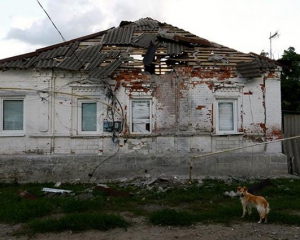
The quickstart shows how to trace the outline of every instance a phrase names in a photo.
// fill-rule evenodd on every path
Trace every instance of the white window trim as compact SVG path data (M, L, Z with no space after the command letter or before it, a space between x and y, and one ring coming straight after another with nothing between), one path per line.
M147 135L151 134L153 129L152 124L153 124L152 121L152 100L149 98L135 98L130 100L130 112L129 110L130 118L130 126L129 130L130 128L130 133L136 135ZM135 101L149 101L150 107L150 119L149 117L150 124L149 122L150 126L150 131L148 132L133 132L132 125L133 121L132 119L133 115L132 108L132 103Z
M102 134L102 126L100 123L100 113L101 107L99 102L95 100L80 99L78 100L77 115L77 129L78 135L99 135L101 132ZM82 103L96 103L97 110L97 118L96 123L97 123L96 127L97 127L96 131L82 131Z
M25 125L26 127L25 118L26 120L25 115L26 111L25 106L25 96L21 96L15 97L17 96L11 97L7 96L3 97L0 96L0 137L8 137L13 136L11 137L18 136L25 136ZM5 101L6 100L22 100L23 102L23 130L4 130L3 127L3 101Z
M219 98L215 99L215 105L214 103L215 109L214 113L215 117L215 134L220 135L240 134L240 132L238 132L238 99L236 98ZM221 102L228 102L233 103L233 130L224 131L219 129L219 103L223 103Z

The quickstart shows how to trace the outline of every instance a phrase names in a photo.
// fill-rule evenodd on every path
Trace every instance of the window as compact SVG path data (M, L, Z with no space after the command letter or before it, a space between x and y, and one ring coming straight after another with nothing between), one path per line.
M94 101L80 100L79 101L78 107L79 105L78 114L78 132L82 134L94 134L99 133L100 129L99 124L98 118L99 120L99 107L100 105L96 102Z
M22 132L24 129L24 101L25 100L21 99L0 98L1 104L1 131L3 132L7 132L11 131L12 132Z
M216 133L219 134L224 134L237 133L237 100L223 99L219 99L217 100L216 119Z
M132 100L131 103L131 128L130 128L132 133L151 133L151 120L150 115L151 117L151 111L150 107L151 105L151 101L149 100Z

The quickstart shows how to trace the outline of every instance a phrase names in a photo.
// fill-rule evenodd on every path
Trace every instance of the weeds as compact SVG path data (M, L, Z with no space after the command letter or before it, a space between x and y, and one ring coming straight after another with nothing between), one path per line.
M23 233L27 232L28 234L51 232L60 232L64 231L69 230L76 232L88 230L92 229L106 231L117 227L126 229L130 224L121 217L117 215L111 214L85 213L76 213L72 214L66 215L57 219L50 219L34 220L28 223L27 227L23 231Z
M196 222L196 216L188 212L181 211L177 211L173 209L164 209L151 213L149 217L150 222L156 225L164 225L171 226L169 225L176 226L189 226Z
M130 225L121 215L128 212L131 216L144 217L152 224L157 225L189 226L198 222L207 223L220 223L229 224L236 221L253 222L258 221L258 214L254 208L251 216L247 216L241 220L242 210L239 198L224 197L223 192L235 190L238 185L252 186L256 182L241 182L233 181L227 184L222 181L204 180L202 185L183 185L171 188L162 192L154 185L152 190L143 189L136 187L130 187L119 189L118 185L111 185L111 188L133 193L129 196L111 197L100 191L89 191L90 199L80 198L81 194L87 194L86 189L94 187L81 184L60 186L64 189L72 190L72 194L58 196L46 197L41 190L44 187L50 187L54 184L30 184L20 185L0 184L0 223L23 223L23 233L50 232L56 232L68 230L77 231L82 231L90 229L98 229L104 231L115 227L126 228ZM300 179L277 179L272 181L273 185L265 188L257 194L266 197L270 205L271 210L268 219L269 223L300 225L300 199L297 195L300 191ZM18 190L26 190L39 198L32 200L24 199L18 195Z

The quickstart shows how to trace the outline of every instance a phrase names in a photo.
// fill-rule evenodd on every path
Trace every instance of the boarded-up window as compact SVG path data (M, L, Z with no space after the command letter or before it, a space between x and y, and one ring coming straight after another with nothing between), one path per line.
M3 130L23 130L23 123L24 115L23 100L3 100Z
M150 111L150 100L133 100L131 103L131 131L134 133L150 133L151 131Z

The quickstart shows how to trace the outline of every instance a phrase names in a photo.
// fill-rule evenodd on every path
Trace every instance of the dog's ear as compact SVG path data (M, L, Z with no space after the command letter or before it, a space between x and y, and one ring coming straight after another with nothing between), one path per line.
M237 187L237 190L240 190L241 188L241 186Z
M244 185L244 190L247 191L249 189L245 186Z

